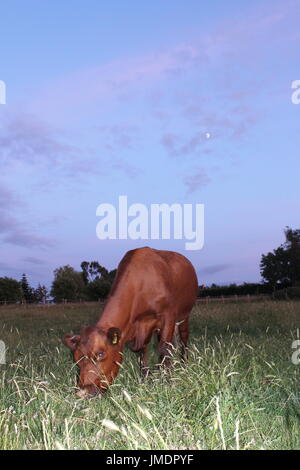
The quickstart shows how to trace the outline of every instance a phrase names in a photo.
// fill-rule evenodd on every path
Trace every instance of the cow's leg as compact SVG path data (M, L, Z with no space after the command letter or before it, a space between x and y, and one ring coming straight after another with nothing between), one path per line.
M142 380L146 379L148 377L149 373L148 351L148 344L146 344L139 352L139 358L140 372Z
M139 348L139 356L140 372L142 379L143 379L147 378L150 372L148 358L148 346L152 336L153 332L153 328L151 328L145 334L143 340L143 346Z
M161 330L158 336L159 338L158 350L159 352L161 364L162 365L167 368L169 368L171 364L171 357L173 353L174 348L172 343L174 334L175 326L174 322L164 326Z
M188 358L188 343L189 331L188 318L185 319L185 320L181 322L178 326L178 330L180 339L181 347L181 358L182 362L186 362Z

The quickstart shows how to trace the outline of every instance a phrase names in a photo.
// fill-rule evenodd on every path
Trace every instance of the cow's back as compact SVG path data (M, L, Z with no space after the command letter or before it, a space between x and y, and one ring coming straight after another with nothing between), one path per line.
M140 302L145 304L142 309L154 310L157 314L165 310L173 312L176 318L185 312L190 311L196 300L198 285L196 274L194 269L189 260L182 255L178 253L170 251L160 250L145 247L131 251L127 255L129 260L127 266L121 266L125 276L134 284L134 291L131 295L135 295Z
M140 330L139 323L150 324L147 328L149 331L161 326L167 320L173 323L187 317L191 310L196 300L198 285L195 271L191 263L183 256L174 252L154 249L146 247L128 251L119 264L116 277L100 320L100 325L105 327L112 326L117 326L126 331L124 339L130 336L136 328L137 333L133 335L138 336Z
M169 300L170 309L174 311L177 320L179 320L191 311L196 299L198 287L197 277L194 268L188 259L179 253L162 250L155 250L157 254L164 262L164 278L166 279L168 284Z

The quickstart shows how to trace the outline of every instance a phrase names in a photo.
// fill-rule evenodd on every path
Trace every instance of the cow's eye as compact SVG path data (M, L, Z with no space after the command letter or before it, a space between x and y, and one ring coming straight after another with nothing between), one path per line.
M104 358L106 354L105 351L99 351L96 355L96 359L99 360L103 359Z

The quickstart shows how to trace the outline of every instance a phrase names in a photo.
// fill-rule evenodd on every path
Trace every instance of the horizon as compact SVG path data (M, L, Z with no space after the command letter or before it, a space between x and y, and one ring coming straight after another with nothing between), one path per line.
M2 165L0 180L0 230L2 246L0 275L20 279L25 272L30 285L51 285L54 269L68 264L78 270L82 261L96 260L110 270L114 269L128 250L147 245L155 248L180 252L193 262L200 285L261 282L259 267L261 256L284 243L284 227L299 228L299 187L298 128L300 107L296 98L295 83L300 78L298 53L300 1L252 1L251 5L232 0L225 3L215 0L206 5L190 0L188 7L178 0L141 4L137 1L100 4L95 0L70 4L57 2L42 4L36 0L29 0L23 4L13 0L0 7L4 21L0 32L1 54L0 83L5 85L5 100L0 95L0 153ZM204 246L201 250L186 251L183 239L114 239L100 240L95 233L98 221L96 210L100 204L116 204L120 195L126 195L130 204L150 205L155 204L204 204Z

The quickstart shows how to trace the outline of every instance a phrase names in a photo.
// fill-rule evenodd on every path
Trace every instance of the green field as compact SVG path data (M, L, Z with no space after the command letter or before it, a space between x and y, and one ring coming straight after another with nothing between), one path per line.
M78 399L74 396L76 371L69 352L60 341L64 333L79 330L81 326L91 323L97 318L101 309L97 304L54 306L1 306L0 311L0 339L7 344L6 365L0 365L0 449L300 449L300 366L292 363L292 341L297 339L297 329L300 325L300 302L253 301L205 304L195 307L191 318L190 357L187 366L182 366L175 353L170 378L155 368L157 357L153 350L151 354L153 372L145 383L140 383L136 356L127 349L120 374L104 398Z

